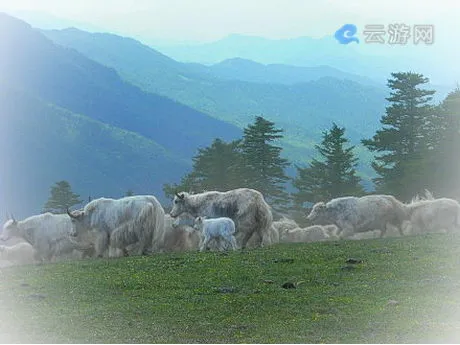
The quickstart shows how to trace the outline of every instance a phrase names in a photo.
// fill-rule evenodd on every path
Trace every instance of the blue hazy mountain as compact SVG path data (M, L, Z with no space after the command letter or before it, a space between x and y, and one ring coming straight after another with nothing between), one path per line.
M338 44L332 33L322 38L301 37L289 39L271 39L253 36L234 34L214 42L199 44L183 44L171 45L151 44L154 48L176 60L183 62L200 63L209 65L218 63L231 58L242 58L265 64L282 64L309 67L314 67L327 65L345 72L365 76L380 82L384 82L391 72L402 70L412 70L432 77L436 84L444 84L453 87L460 78L460 68L456 62L460 57L456 51L452 49L452 42L447 41L449 36L454 37L448 32L437 33L435 44L429 45L421 44L415 45L411 41L403 45L377 44L365 43L365 37L360 36L360 44L352 43L346 45Z
M75 51L55 44L38 31L32 30L27 24L3 15L0 19L0 46L2 51L7 53L0 57L0 72L4 81L9 83L17 88L32 92L37 96L59 106L80 114L86 115L94 119L123 129L136 132L185 157L190 157L196 149L209 143L216 137L231 139L237 137L241 132L234 126L224 123L168 98L145 92L121 79L115 70L105 67Z
M230 74L225 76L221 66L208 66L180 63L133 39L110 34L100 33L92 34L75 29L44 31L46 35L56 43L72 48L102 64L115 69L125 80L147 91L164 95L218 118L243 127L250 123L256 115L262 115L275 122L286 131L286 137L282 144L288 157L293 161L305 162L311 159L313 147L324 130L329 128L333 121L346 127L348 133L355 143L365 136L371 136L378 125L380 117L384 113L386 90L382 87L373 86L372 82L366 85L346 78L347 74L331 69L326 70L340 74L340 78L329 76L320 77L318 68L313 76L310 68L299 68L304 73L302 81L311 81L287 85L280 83L281 78L286 82L296 73L288 66L265 66L256 63L257 68L271 70L270 83L252 82L241 80L229 80ZM256 78L248 73L241 71L239 79ZM253 64L247 61L237 61L239 71L242 64ZM273 81L278 77L278 84Z
M138 134L105 124L83 115L76 114L22 91L13 89L1 83L0 88L0 103L2 111L0 117L0 151L4 163L0 168L0 210L11 212L17 217L24 217L41 212L43 206L49 196L50 186L56 182L64 179L70 182L74 191L80 195L85 203L89 197L121 197L130 189L137 193L148 193L157 195L161 199L165 200L161 188L163 183L178 179L191 168L190 161L178 157L153 141Z
M232 58L210 66L194 63L188 63L190 69L211 76L216 76L226 80L236 80L259 83L267 83L284 84L289 85L308 82L320 79L324 77L330 77L355 81L366 85L381 86L381 84L369 78L349 73L343 72L337 69L325 65L313 67L306 67L278 64L270 64L266 65L250 60L239 58Z
M1 146L4 163L1 169L2 192L0 206L22 215L39 212L48 196L50 185L59 180L67 179L85 199L89 193L94 197L105 195L119 197L124 190L132 189L137 193L152 193L162 198L162 183L177 181L191 166L191 157L196 154L198 148L208 146L216 136L228 141L241 136L241 130L234 126L211 117L168 98L143 91L121 79L113 69L103 66L72 49L56 45L38 31L31 28L28 24L4 14L0 14L0 73Z

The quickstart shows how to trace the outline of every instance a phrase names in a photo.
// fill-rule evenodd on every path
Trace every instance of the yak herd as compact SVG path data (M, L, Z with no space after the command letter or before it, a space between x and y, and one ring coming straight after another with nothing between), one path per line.
M170 213L166 215L163 207L154 196L146 195L131 196L118 199L101 198L91 201L82 209L62 214L43 213L18 221L11 216L4 224L0 234L0 266L54 261L64 259L70 259L146 255L161 252L204 250L232 250L265 246L277 243L314 242L332 240L373 238L387 236L389 231L398 236L420 234L428 232L453 232L460 228L460 205L456 200L445 198L435 198L427 191L424 197L415 196L410 203L404 203L389 195L369 195L361 197L342 197L315 204L309 213L303 214L303 223L310 225L302 228L291 217L273 212L261 193L253 189L242 188L224 192L213 191L196 194L182 192L175 195Z

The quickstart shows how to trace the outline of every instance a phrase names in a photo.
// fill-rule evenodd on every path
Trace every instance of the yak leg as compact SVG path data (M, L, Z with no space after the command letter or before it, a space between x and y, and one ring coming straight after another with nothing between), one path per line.
M104 252L108 249L109 237L108 233L104 232L98 235L95 242L95 251L96 257L102 258L104 254Z
M387 229L388 223L386 223L378 230L380 230L380 234L379 238L383 238L385 236Z
M341 227L341 231L339 235L340 240L341 239L344 239L353 235L354 233L354 228L353 226L349 224L345 224L345 225Z
M204 250L207 246L210 240L210 239L206 234L200 246L200 252L204 251Z
M232 249L232 250L236 250L237 249L237 245L235 236L231 235L230 241Z
M253 234L255 232L245 232L242 239L241 244L241 248L244 249L246 248L247 243ZM259 233L257 233L257 235L259 238L259 244L262 244L260 243L262 239Z

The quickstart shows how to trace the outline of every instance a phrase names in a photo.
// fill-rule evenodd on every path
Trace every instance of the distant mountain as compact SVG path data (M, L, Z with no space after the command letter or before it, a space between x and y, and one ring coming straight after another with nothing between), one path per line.
M62 29L70 27L77 27L83 30L92 32L97 31L104 31L104 29L99 26L87 22L81 21L77 21L56 16L46 12L29 10L15 10L13 11L8 11L7 14L11 16L22 20L26 22L35 27L43 29Z
M208 146L216 136L228 141L241 136L241 130L234 126L211 117L165 97L144 92L122 80L114 70L103 66L73 50L54 44L38 31L21 21L0 13L0 105L2 154L0 207L24 215L39 211L48 196L50 185L58 180L67 179L75 186L75 192L94 196L121 196L124 190L132 189L137 193L153 193L161 198L163 194L161 190L163 183L176 181L190 168L191 159L199 147Z
M228 80L236 80L260 83L266 83L285 84L289 85L317 80L324 77L331 77L339 79L344 79L359 82L359 83L381 87L382 85L369 78L343 72L337 69L327 66L307 67L303 67L279 64L271 64L265 65L250 60L239 58L232 58L210 66L198 64L187 64L195 71L212 76L216 76Z
M199 63L210 65L234 58L248 59L263 64L280 64L309 67L315 67L327 65L345 72L365 76L379 82L384 82L391 72L412 70L432 77L435 84L442 84L453 85L460 80L460 68L456 62L460 59L460 54L451 50L451 43L447 41L449 32L444 32L436 36L436 42L431 45L420 44L416 45L409 41L406 45L373 44L365 43L363 35L359 44L354 43L346 45L339 44L331 34L322 38L301 37L288 39L271 39L259 37L233 34L215 42L200 44L164 45L157 44L152 46L172 58L182 62Z
M165 200L161 188L164 183L177 180L192 167L189 160L181 159L154 142L135 133L127 131L93 120L86 116L78 115L49 103L22 91L15 90L2 84L0 88L0 153L3 163L0 168L0 212L13 212L16 217L24 217L41 212L41 208L48 198L50 186L60 180L68 180L76 193L80 194L85 203L90 195L94 198L105 196L119 198L129 189L139 193L152 193Z
M216 66L208 67L180 63L134 40L109 34L91 34L74 29L45 31L44 33L56 43L72 48L100 63L115 69L123 78L147 91L165 95L220 119L226 120L243 127L253 120L254 116L261 114L286 130L286 137L282 144L289 158L294 161L305 162L311 159L313 147L323 130L328 129L333 121L347 127L347 134L357 143L363 137L367 137L373 134L385 109L386 89L361 84L350 80L337 79L329 77L293 85L287 85L272 83L259 83L236 80L227 80L213 70ZM278 70L278 66L266 66L272 71ZM250 78L246 75L240 78Z
M33 30L23 22L4 15L0 19L0 51L9 53L0 56L0 72L2 79L18 89L26 90L45 100L74 112L86 115L96 120L124 129L136 132L155 141L166 148L184 157L189 157L196 152L196 148L207 145L216 137L232 139L240 135L241 131L229 124L224 123L168 98L144 92L122 80L114 70L101 65L73 50L54 44L38 31Z

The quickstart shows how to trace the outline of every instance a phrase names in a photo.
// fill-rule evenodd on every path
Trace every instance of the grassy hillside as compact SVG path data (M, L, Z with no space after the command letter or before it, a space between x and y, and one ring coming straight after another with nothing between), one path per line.
M435 234L426 236L369 240L282 245L242 252L218 253L159 254L152 257L90 260L3 269L0 290L0 340L5 342L141 343L421 343L455 342L459 340L460 295L458 291L460 242L460 235ZM348 259L362 260L358 264L347 263Z
M151 193L163 198L162 185L172 179L179 179L191 166L190 161L181 158L153 141L134 133L105 124L82 115L76 114L23 92L12 89L0 84L0 154L4 163L0 168L1 191L0 200L0 210L4 215L6 211L12 212L19 218L29 216L40 212L49 195L50 186L60 180L68 180L76 192L86 201L89 195L93 197L122 197L129 188L139 194Z

